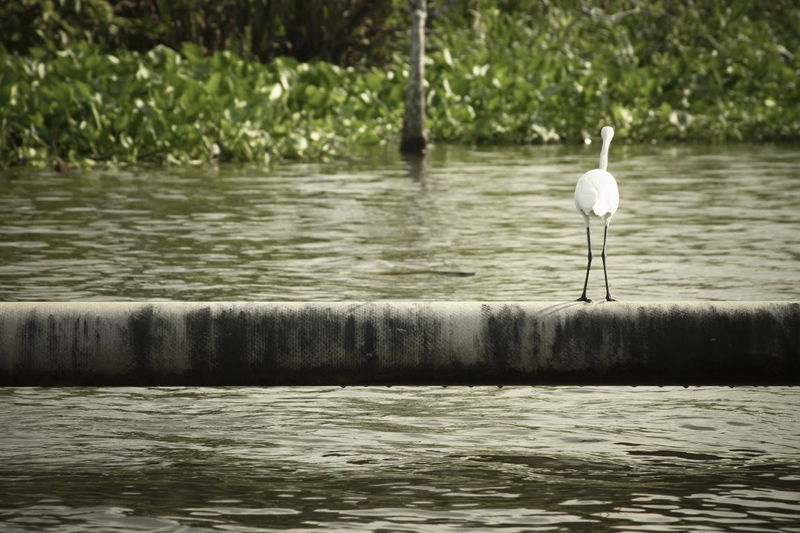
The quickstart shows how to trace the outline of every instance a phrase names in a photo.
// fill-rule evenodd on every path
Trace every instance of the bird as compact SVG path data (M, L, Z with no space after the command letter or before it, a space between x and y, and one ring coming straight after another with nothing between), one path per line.
M604 221L604 232L602 252L602 257L605 281L607 301L615 301L610 294L606 264L606 243L609 225L618 208L619 202L619 195L617 183L613 175L608 172L608 155L610 143L614 135L614 129L609 126L604 126L601 131L602 144L599 168L588 171L577 180L574 197L576 210L583 215L585 221L588 250L588 257L585 281L583 291L577 301L592 302L587 297L587 288L592 259L592 253L590 223L591 219Z

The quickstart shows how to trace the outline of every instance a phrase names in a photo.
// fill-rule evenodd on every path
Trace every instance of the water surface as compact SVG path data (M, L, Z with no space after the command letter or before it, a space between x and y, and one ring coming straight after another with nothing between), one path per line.
M348 162L160 171L69 173L6 173L0 175L0 300L373 300L377 299L512 300L567 300L579 296L587 259L583 218L575 211L572 196L576 178L597 164L597 146L472 149L436 146L424 164L405 161L392 151ZM612 291L619 300L792 300L800 294L800 149L768 146L700 147L626 146L612 146L609 169L618 177L621 206L611 225L608 247ZM604 296L599 260L590 280L590 298ZM602 233L599 227L594 240L598 257ZM448 276L452 271L476 274L471 277Z
M0 531L471 531L800 531L800 393L791 388L419 388L216 388L0 389ZM43 300L572 300L580 294L586 261L583 220L573 208L572 193L577 176L596 164L598 146L497 149L434 148L424 163L403 160L392 151L337 163L55 174L20 171L0 174L0 301ZM612 145L610 169L618 179L622 201L610 231L609 261L612 290L617 298L632 300L797 300L800 293L800 151L791 147L633 147ZM590 282L589 297L603 297L602 272L596 268Z
M225 531L308 530L373 531L439 531L501 528L505 531L800 531L800 431L796 423L800 397L794 389L523 388L401 388L198 389L0 389L0 423L4 428L0 476L0 529L7 531L83 531L92 530Z

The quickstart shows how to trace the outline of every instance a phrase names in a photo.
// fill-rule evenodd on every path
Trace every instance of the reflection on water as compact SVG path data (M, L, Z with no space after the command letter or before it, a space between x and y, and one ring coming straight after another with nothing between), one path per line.
M596 164L597 147L536 147L475 150L436 146L425 161L403 159L393 151L348 163L294 164L270 168L236 167L130 172L0 174L0 300L159 299L182 300L360 300L391 299L502 300L565 300L580 295L585 265L585 236L582 219L574 209L572 195L577 177ZM609 235L609 266L613 294L623 300L728 300L797 299L800 292L800 185L800 151L793 147L751 146L717 147L630 147L620 144L612 148L610 169L618 179L622 200ZM603 294L600 268L590 279L590 296ZM442 272L476 273L470 277L446 275Z
M796 531L800 524L800 429L796 422L800 396L794 389L522 388L398 388L226 389L0 389L0 423L5 429L0 450L0 520L9 531L67 530L260 531L273 529L364 531L432 531L497 527L509 531L559 530L582 531L650 530L661 531Z

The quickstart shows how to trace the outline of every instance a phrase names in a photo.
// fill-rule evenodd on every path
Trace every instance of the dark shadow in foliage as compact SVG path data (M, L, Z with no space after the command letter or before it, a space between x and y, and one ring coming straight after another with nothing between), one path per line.
M245 58L268 62L279 56L292 56L301 61L318 59L344 66L360 66L382 64L388 61L407 31L406 4L398 0L178 0L105 0L61 1L31 0L24 2L3 2L0 8L0 43L10 52L27 53L32 47L61 48L82 41L95 42L109 51L119 47L144 53L161 43L179 51L183 42L193 42L203 47L208 54L222 49L233 51Z

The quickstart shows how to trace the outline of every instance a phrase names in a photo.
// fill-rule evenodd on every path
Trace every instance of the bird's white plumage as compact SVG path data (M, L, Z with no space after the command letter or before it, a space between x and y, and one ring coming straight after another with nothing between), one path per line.
M619 195L616 180L609 172L599 169L595 169L585 173L577 182L575 192L575 204L578 211L587 216L601 217L605 220L611 218L617 210L619 203Z
M601 129L602 144L599 169L591 170L580 177L576 185L574 198L576 208L584 217L586 229L588 251L587 256L587 265L583 291L578 301L591 302L587 297L587 290L592 260L592 254L590 220L595 217L603 220L605 224L603 239L602 257L607 301L615 301L610 294L606 264L606 242L610 221L618 208L619 200L618 188L615 178L607 171L609 146L614 134L613 128L605 127Z
M608 152L609 146L615 131L610 127L604 127L601 132L603 142L600 159L600 168L591 170L580 177L576 185L574 198L576 208L585 218L588 226L590 217L599 217L608 223L617 210L619 203L619 194L616 180L607 170Z

